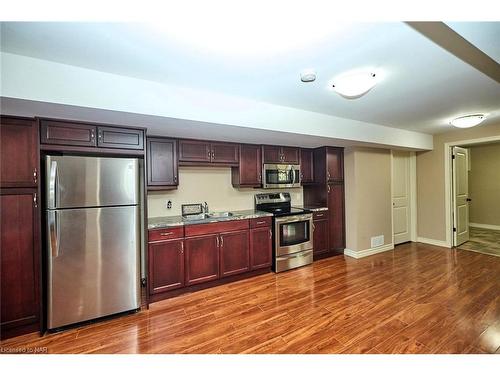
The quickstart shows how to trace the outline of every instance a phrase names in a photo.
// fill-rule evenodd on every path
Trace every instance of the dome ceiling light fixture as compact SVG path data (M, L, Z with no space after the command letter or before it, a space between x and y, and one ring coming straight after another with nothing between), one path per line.
M349 99L353 99L358 98L362 96L372 89L377 83L376 73L372 72L365 72L350 72L342 74L335 78L332 82L332 88L340 95L344 97Z
M469 115L458 117L450 121L450 124L455 127L460 128L468 128L473 127L478 125L485 119L486 115L484 114L471 114L473 115Z
M300 77L302 82L312 82L316 80L316 72L312 69L305 69L300 73Z

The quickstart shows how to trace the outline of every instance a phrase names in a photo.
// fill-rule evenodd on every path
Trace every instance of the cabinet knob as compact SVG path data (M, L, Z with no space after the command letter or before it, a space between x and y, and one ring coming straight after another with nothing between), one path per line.
M328 185L327 188L327 192L330 193L331 187L330 189L330 185Z
M327 171L327 178L330 179L331 178L330 171Z
M180 251L182 255L184 252L184 243L185 242L181 241L181 250Z
M37 182L37 177L38 171L37 173L37 169L36 166L33 170L33 178L35 185Z
M33 198L34 207L37 208L38 206L37 193L34 193Z
M177 181L177 177L175 174L173 178L174 182L175 184Z
M269 237L272 241L272 231L273 230L269 229L269 236L271 237Z

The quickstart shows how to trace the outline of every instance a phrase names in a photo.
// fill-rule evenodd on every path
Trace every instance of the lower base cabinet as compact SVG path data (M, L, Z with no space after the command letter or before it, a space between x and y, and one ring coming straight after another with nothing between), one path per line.
M185 273L186 286L192 285L218 279L219 277L219 234L210 234L193 237L185 237Z
M250 259L251 269L254 270L269 267L271 267L272 263L272 233L271 228L267 227L262 227L258 228L254 228L250 230Z
M149 280L150 284L149 289L151 294L156 294L179 288L184 286L184 239L153 242L149 243Z
M250 228L249 221L227 221L222 223L198 224L187 227L170 228L166 230L150 230L148 248L149 273L148 278L150 295L152 300L157 301L169 297L173 293L165 293L184 288L188 291L188 287L226 278L231 281L230 276L242 275L255 270L270 268L272 264L272 241L271 220L260 220L255 221L252 225L261 225Z
M313 238L313 256L316 257L323 255L329 252L329 219L322 219L320 220L314 220L313 223L314 227Z
M249 271L250 269L249 236L248 230L243 230L226 233L220 233L220 273L221 277L229 276Z
M39 278L40 262L39 218L36 189L2 189L0 199L0 213L1 279L0 287L1 301L1 335L2 339L21 334L38 330L40 317L40 282Z

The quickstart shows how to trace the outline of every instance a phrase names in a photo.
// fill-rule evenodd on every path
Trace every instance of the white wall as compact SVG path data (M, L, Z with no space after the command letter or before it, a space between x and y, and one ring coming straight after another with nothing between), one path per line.
M129 77L2 52L1 57L1 77L0 96L4 97L76 106L159 116L217 124L234 125L236 133L241 128L251 128L343 140L348 140L415 149L433 149L432 135L399 129L271 104L213 92L170 85ZM206 124L204 130L210 135L210 125ZM161 129L151 129L156 134L162 134Z
M208 202L210 211L217 211L254 209L254 195L263 192L285 191L290 192L293 205L302 205L303 201L303 189L299 188L275 190L271 189L255 189L251 188L239 189L233 187L231 183L231 169L227 167L213 168L215 167L179 167L179 185L177 190L157 192L148 192L148 217L172 216L181 215L181 204ZM170 210L166 209L166 200L171 200L173 204Z

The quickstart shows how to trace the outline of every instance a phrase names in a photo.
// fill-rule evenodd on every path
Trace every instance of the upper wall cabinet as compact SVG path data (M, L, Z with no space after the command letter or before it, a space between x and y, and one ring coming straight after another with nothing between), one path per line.
M41 130L40 137L42 144L87 147L96 147L117 149L144 150L144 130L139 128L132 128L108 126L103 126L96 124L67 121L62 120L40 119L40 126Z
M38 130L36 122L31 119L27 119L2 116L0 120L1 127L0 148L1 152L0 165L0 187L4 188L15 187L36 187L39 181L38 160Z
M296 164L300 164L300 149L295 147L278 146L264 145L262 147L263 157L264 163L273 163L280 164L278 163Z
M237 165L239 160L239 145L234 143L216 142L200 141L183 139L179 141L179 161L181 164L188 165L204 164L208 163L212 164L233 165Z
M176 188L179 182L178 175L177 140L173 139L158 137L147 137L147 184L148 190L164 190Z
M314 183L314 166L313 149L300 149L300 161L301 181L302 185Z
M336 182L343 181L344 177L343 168L343 149L335 147L322 147L314 150L314 172L315 182L320 183Z
M232 185L236 187L260 187L262 183L262 169L261 146L250 144L240 144L239 163L239 167L232 167Z

